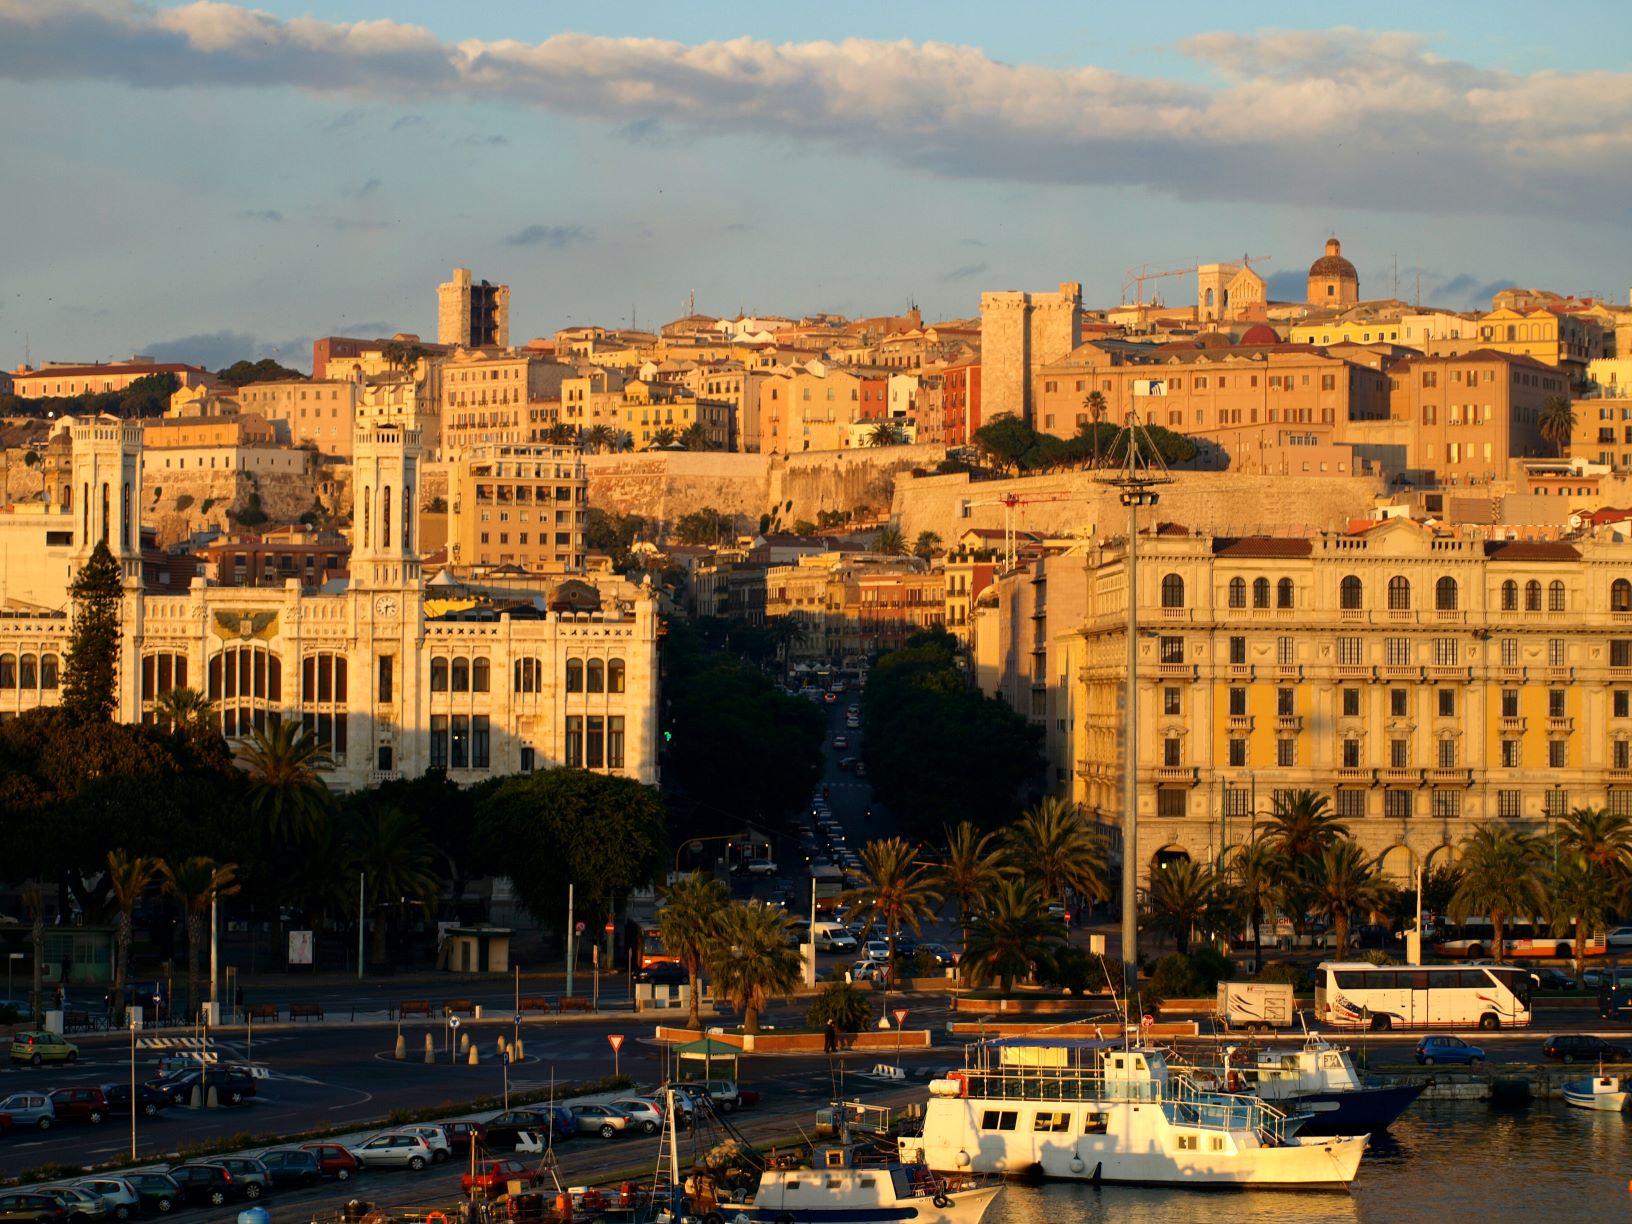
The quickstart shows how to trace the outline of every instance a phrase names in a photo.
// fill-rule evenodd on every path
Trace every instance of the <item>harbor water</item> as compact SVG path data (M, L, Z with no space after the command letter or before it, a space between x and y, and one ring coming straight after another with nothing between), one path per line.
M1351 1192L1193 1191L1067 1183L1008 1187L987 1215L984 1224L1421 1224L1505 1224L1509 1221L1603 1221L1632 1219L1632 1120L1620 1114L1595 1113L1552 1102L1501 1110L1481 1102L1418 1102L1368 1151Z

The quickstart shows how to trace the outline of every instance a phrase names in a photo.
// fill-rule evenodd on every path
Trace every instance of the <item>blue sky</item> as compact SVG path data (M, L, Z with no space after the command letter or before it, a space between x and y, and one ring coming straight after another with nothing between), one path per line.
M457 264L513 286L514 340L585 322L654 324L679 314L692 290L702 311L886 313L915 300L931 318L974 315L981 291L1082 280L1091 304L1115 304L1128 270L1264 254L1272 288L1290 293L1330 232L1341 236L1369 297L1392 293L1465 308L1511 281L1625 300L1632 269L1625 185L1632 162L1632 27L1617 4L1582 4L1534 37L1534 10L1510 5L1366 5L1363 29L1311 24L1312 7L895 4L732 7L626 4L601 12L535 4L303 3L143 5L124 0L0 0L0 145L11 189L0 197L8 260L0 290L0 361L105 359L140 350L212 364L268 354L304 367L314 335L434 331L434 287ZM1190 300L1189 281L1156 282L1170 302Z

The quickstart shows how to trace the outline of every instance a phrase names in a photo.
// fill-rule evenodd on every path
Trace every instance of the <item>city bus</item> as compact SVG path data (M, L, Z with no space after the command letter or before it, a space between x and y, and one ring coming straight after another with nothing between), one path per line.
M679 957L665 950L660 928L656 926L642 928L641 938L640 968L649 969L660 964L680 964Z
M1574 934L1567 929L1560 934L1549 934L1542 928L1526 922L1505 922L1503 928L1503 955L1516 957L1568 959L1574 956ZM1495 928L1488 918L1473 917L1458 926L1448 928L1433 942L1430 950L1436 955L1452 958L1481 959L1495 952ZM1587 937L1583 953L1588 956L1603 956L1607 951L1606 939L1602 934Z
M1486 1030L1531 1024L1531 977L1527 970L1504 966L1378 966L1365 962L1322 962L1316 969L1315 1009L1318 1022L1338 1028L1365 1029L1476 1027Z

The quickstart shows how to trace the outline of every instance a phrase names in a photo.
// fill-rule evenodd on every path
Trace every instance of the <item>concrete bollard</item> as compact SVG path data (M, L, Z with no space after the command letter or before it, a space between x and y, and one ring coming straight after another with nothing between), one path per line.
M434 1064L436 1060L431 1034L427 1032L424 1039L424 1062L427 1064Z
M474 1006L473 1013L473 1019L478 1020L482 1019L482 1006L478 1004Z
M473 1066L478 1065L479 1061L479 1054L477 1045L470 1044L468 1053L467 1064Z
M518 1036L513 1043L512 1054L512 1063L524 1061L524 1044L522 1039Z
M397 1060L405 1060L406 1056L406 1043L404 1035L399 1032L396 1038L394 1055Z
M189 1107L196 1109L204 1107L203 1093L201 1087L196 1084L192 1088L189 1097Z
M466 1032L461 1032L460 1037L460 1050L462 1052L471 1048L471 1042L470 1035Z
M504 1036L499 1036L496 1041L496 1055L502 1057L506 1054L507 1050L506 1042Z
M206 1096L205 1107L208 1109L215 1109L219 1107L218 1089L212 1084L208 1089Z

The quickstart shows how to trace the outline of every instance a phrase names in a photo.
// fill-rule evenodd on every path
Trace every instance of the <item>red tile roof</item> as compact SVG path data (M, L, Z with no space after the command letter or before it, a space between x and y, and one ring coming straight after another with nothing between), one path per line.
M1312 541L1304 538L1270 537L1261 536L1235 539L1219 538L1214 540L1213 550L1216 556L1252 558L1280 558L1309 556L1312 552Z

